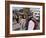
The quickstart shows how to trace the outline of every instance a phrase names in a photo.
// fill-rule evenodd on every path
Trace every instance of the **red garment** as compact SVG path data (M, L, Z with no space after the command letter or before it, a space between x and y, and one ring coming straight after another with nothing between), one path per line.
M38 24L37 20L33 18L32 21L35 23L34 30L37 29Z

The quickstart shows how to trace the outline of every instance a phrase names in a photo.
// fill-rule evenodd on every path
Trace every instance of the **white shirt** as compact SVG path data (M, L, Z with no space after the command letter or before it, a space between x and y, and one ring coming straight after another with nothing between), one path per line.
M31 20L29 21L28 30L33 30L33 29L35 25L35 23Z

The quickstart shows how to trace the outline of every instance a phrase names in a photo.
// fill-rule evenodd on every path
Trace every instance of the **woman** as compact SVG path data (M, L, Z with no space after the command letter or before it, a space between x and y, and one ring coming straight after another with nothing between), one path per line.
M31 17L27 19L26 24L26 30L33 30L33 29L35 25L35 24L32 19L32 17Z
M36 30L38 25L38 23L36 19L35 20L34 16L32 12L27 18L26 21L26 30Z
M20 21L21 29L21 30L25 30L25 26L26 20L24 17L24 15L22 15L22 17Z

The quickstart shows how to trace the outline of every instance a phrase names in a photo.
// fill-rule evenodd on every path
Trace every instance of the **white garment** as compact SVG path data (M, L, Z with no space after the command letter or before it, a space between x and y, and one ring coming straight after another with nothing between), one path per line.
M35 23L31 20L30 19L28 26L28 30L33 30L33 29L35 25Z
M25 27L26 19L21 19L20 24L21 22L21 30L25 30Z

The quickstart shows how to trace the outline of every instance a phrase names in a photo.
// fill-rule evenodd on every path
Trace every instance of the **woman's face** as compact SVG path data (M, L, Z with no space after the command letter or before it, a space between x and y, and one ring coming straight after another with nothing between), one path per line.
M33 12L33 17L37 20L39 20L40 16L40 13L39 12L35 12L34 14Z

